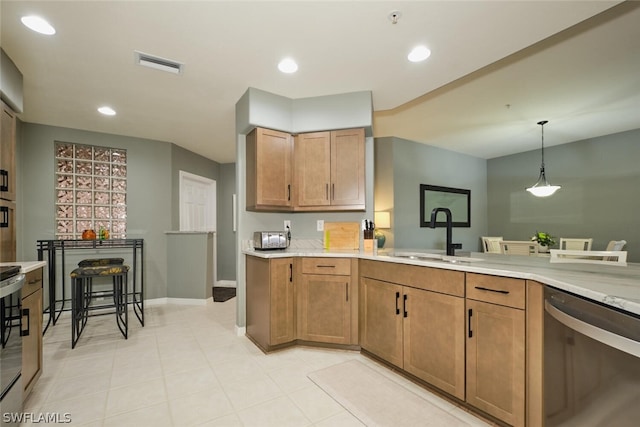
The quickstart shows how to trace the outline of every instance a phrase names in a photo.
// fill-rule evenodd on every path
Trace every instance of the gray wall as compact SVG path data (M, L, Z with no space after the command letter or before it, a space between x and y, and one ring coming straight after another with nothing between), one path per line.
M54 167L54 141L61 141L127 149L128 154L127 225L127 236L131 238L145 238L145 299L167 297L167 241L165 232L172 230L177 220L177 197L175 189L179 169L198 174L216 173L210 176L217 177L218 164L182 149L173 149L173 144L165 142L28 123L19 123L19 137L17 146L18 188L17 248L19 260L33 260L37 258L36 239L54 239L55 216Z
M610 240L627 240L628 261L640 262L640 230L638 218L640 205L640 129L631 131L545 148L545 159L547 178L553 184L563 186L556 194L547 198L536 198L523 190L537 181L541 157L538 150L488 160L488 201L489 235L502 235L505 239L528 240L536 231L544 231L558 237L593 237L593 250L604 250Z
M179 175L180 170L211 179L216 181L216 189L219 185L219 164L211 160L175 145L171 144L171 157L172 203L172 226L171 230L180 230L179 209L179 190L180 188Z
M236 167L235 163L220 164L220 184L218 187L217 222L218 220L217 239L217 280L223 280L236 281L236 232L234 232L232 226L233 222L232 213L232 197L235 192L235 174Z
M446 234L443 228L432 229L420 227L420 198L419 185L424 184L467 189L471 189L471 227L454 227L453 232L453 242L462 243L465 251L480 251L480 236L485 235L487 230L486 201L487 197L486 160L394 137L375 139L375 205L376 211L391 211L391 230L381 230L388 237L385 246L406 249L446 249Z

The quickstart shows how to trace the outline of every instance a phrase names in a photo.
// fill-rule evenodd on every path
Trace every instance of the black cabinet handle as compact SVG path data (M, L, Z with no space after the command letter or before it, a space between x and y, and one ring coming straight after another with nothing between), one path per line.
M30 332L30 318L29 313L30 313L28 308L24 308L21 315L27 319L27 326L26 330L20 330L20 336L29 336Z
M408 313L406 309L407 297L406 293L403 298L403 317L408 317Z
M326 200L329 200L329 185L327 182L325 189L326 196Z
M396 315L400 314L400 310L398 305L400 296L400 292L396 292Z
M291 185L289 185L291 184L287 185L288 195L288 201L291 201Z
M5 228L9 227L9 208L6 206L0 206L0 228Z
M347 303L349 300L349 283L347 283L349 282L345 283L346 299Z
M475 286L475 290L476 289L483 291L486 291L503 294L508 294L511 292L504 290L500 290L492 289L484 287Z
M0 173L0 191L5 192L9 191L8 184L9 183L8 176L8 171L1 168Z
M293 268L292 263L289 264L290 272L290 276L289 281L292 282L293 276Z
M336 266L334 265L316 265L316 268L336 268Z
M473 337L472 324L472 319L471 321L472 315L472 309L469 309L468 312L468 337L471 338Z

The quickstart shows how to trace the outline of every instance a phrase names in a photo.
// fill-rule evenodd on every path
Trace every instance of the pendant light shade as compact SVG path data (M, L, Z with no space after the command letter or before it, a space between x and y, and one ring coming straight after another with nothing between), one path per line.
M542 160L540 170L540 174L537 182L532 186L526 189L530 193L537 197L545 197L553 195L561 187L556 185L551 185L547 180L545 172L544 153L544 125L549 122L547 120L536 123L541 126L542 138L542 151L541 149Z

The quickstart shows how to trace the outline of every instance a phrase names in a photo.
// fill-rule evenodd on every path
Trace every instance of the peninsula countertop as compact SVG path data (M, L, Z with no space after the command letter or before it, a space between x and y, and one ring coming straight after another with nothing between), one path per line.
M345 251L294 248L283 250L259 251L252 249L243 250L243 254L264 258L299 257L350 257L403 264L424 266L475 273L534 280L634 314L640 316L640 264L629 263L625 266L594 264L551 264L548 258L519 256L472 252L469 257L480 260L472 262L461 261L453 263L437 260L401 258L393 255L399 253L442 253L442 251L388 249L374 255L355 250Z
M20 261L16 262L4 262L0 263L0 266L21 266L21 273L27 273L42 267L44 267L48 264L44 261Z

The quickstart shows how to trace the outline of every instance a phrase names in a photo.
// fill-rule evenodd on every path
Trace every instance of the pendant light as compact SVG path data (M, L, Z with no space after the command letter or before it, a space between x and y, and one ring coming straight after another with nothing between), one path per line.
M549 122L545 120L536 123L541 126L542 138L542 149L541 151L542 159L539 178L537 182L533 186L526 189L530 193L537 197L547 197L552 195L562 187L555 185L550 185L546 178L545 172L544 153L544 125Z

